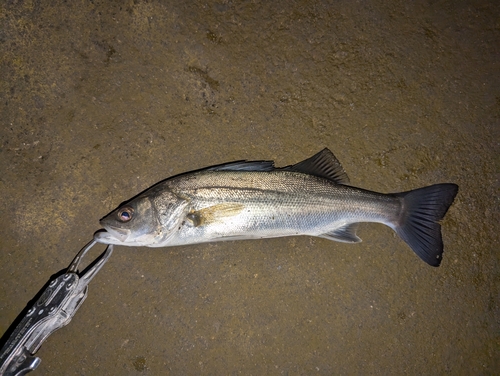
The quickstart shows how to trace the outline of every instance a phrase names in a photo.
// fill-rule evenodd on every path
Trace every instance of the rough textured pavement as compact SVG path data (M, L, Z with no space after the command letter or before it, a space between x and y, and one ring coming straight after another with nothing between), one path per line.
M327 146L338 156L354 185L382 192L402 191L441 182L457 182L461 190L443 222L445 253L441 268L432 268L421 262L391 230L381 225L362 225L359 234L364 243L352 245L305 237L223 243L159 249L117 247L109 262L91 284L88 298L69 325L52 335L37 354L43 359L35 375L210 375L499 374L499 270L500 10L498 1L243 1L77 1L56 4L52 1L8 1L0 6L0 184L0 334L5 332L21 310L52 274L64 268L99 227L98 220L123 201L170 175L238 159L274 159L278 165L294 164Z

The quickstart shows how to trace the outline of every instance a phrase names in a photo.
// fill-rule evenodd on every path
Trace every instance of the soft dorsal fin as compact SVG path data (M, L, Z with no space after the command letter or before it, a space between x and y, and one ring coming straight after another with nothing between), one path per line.
M210 167L205 170L218 171L271 171L275 169L273 161L247 161L244 160L232 162Z
M305 160L294 165L283 168L283 170L294 171L308 174L328 179L340 184L349 184L349 178L338 160L329 149L325 148L320 152Z

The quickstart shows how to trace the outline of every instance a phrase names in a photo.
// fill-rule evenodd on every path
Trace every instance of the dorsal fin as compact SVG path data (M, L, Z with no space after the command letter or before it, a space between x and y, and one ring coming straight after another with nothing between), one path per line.
M329 149L325 148L320 152L305 160L294 165L283 168L283 170L300 172L332 180L336 183L341 184L349 184L349 178L338 160Z
M273 161L247 161L243 160L241 161L237 161L223 164L210 167L205 170L218 171L271 171L275 169Z

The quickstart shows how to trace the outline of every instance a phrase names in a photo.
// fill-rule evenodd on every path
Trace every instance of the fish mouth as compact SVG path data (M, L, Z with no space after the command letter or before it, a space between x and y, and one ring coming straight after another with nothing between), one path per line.
M119 245L125 243L125 242L130 234L130 231L128 230L121 229L110 226L106 226L105 228L97 231L94 235L94 240L100 243L107 244L114 244Z

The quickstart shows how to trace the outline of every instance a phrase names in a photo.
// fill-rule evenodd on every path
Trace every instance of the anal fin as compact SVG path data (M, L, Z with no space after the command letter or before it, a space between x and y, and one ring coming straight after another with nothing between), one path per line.
M338 228L330 232L323 234L317 236L335 241L349 243L358 243L362 241L356 234L356 231L358 226L357 222L352 224L348 224Z

